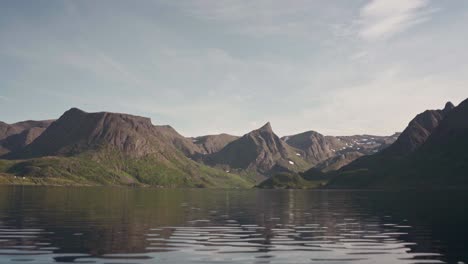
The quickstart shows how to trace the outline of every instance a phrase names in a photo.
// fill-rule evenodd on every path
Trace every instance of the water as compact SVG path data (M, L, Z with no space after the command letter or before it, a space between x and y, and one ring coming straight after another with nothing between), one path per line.
M467 206L468 196L462 192L399 192L257 190L151 189L95 188L7 187L0 187L0 263L49 263L53 262L98 263L320 263L468 263L468 217Z

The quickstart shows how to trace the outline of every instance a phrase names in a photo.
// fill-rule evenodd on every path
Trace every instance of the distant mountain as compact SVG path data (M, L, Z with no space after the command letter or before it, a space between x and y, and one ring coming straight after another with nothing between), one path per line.
M304 159L316 168L324 172L336 170L362 156L374 154L391 145L398 137L399 133L389 136L360 135L348 136L326 136L314 131L308 131L299 134L287 136L282 138L287 144L303 151L304 153Z
M288 171L300 171L305 169L310 166L302 157L305 153L288 145L273 132L271 125L268 123L262 127L247 134L231 142L219 151L205 156L203 161L213 166L221 166L228 169L240 169L258 173L264 175L270 175L275 172Z
M215 135L211 135L203 136L192 138L192 142L196 145L197 145L202 149L201 153L205 153L210 154L217 152L224 148L227 145L240 137L236 136L222 133L224 134Z
M0 122L0 156L13 151L17 151L29 144L39 136L54 120L34 121L30 120L11 124L7 124L3 122Z
M20 150L6 154L3 158L12 159L34 159L23 162L19 162L6 171L13 174L41 177L59 177L66 175L75 180L86 183L93 182L120 184L144 184L170 186L193 186L208 187L221 186L225 187L234 186L247 186L248 182L238 176L204 166L193 161L186 156L198 152L200 148L168 126L153 126L149 118L116 113L101 112L95 113L87 113L74 107L66 112L30 144Z
M283 140L289 145L298 149L302 150L304 153L304 158L312 164L314 165L335 156L335 152L331 150L333 148L329 141L326 137L319 133L314 131L309 131L298 134L282 137Z
M468 187L468 181L466 177L468 171L468 116L468 100L466 100L454 109L452 103L447 103L443 110L429 110L415 117L393 145L380 153L373 156L363 157L353 162L336 172L328 185L331 188L427 188Z

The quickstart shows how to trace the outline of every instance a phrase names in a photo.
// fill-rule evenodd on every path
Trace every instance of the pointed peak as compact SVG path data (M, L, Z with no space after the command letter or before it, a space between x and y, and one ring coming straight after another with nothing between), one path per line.
M80 116L86 113L82 110L74 107L72 108L71 108L62 114L61 118L66 117L71 117Z
M74 107L71 108L64 113L85 113L84 111L78 108Z
M271 126L270 122L268 122L260 128L257 130L262 131L266 131L271 132L273 131Z
M453 103L449 101L449 102L446 103L444 109L442 110L447 111L449 111L453 109L454 108L455 108L454 104Z

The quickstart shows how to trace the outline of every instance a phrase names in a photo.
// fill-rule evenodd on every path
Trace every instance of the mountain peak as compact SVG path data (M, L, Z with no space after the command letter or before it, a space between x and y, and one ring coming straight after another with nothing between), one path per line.
M273 132L270 122L267 122L267 123L258 129L258 131L262 131Z
M454 105L453 103L449 101L449 102L446 103L444 108L443 111L446 112L451 110L456 107Z
M160 139L155 137L155 129L149 118L125 114L104 112L98 112L88 113L77 108L72 108L67 111L57 120L50 125L36 140L20 151L11 154L10 157L36 157L50 155L71 155L83 152L89 150L96 150L104 146L110 146L123 152L135 156L141 156L154 152L157 147L153 142L158 142L162 144Z
M86 112L76 107L73 107L71 108L64 113L64 114L69 113L86 113Z
M419 114L414 118L410 122L404 131L400 135L394 144L383 151L387 154L394 155L402 155L410 153L414 151L422 145L439 125L440 123L455 107L451 102L447 102L443 110L427 110Z

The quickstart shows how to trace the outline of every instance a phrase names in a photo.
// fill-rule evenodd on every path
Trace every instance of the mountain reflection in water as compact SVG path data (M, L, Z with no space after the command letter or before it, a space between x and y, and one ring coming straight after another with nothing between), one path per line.
M9 187L0 187L0 263L16 263L20 262L37 263L64 262L91 263L447 263L468 262L468 217L465 211L468 196L462 192L389 192L271 190L148 189L100 188Z

